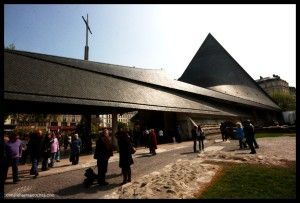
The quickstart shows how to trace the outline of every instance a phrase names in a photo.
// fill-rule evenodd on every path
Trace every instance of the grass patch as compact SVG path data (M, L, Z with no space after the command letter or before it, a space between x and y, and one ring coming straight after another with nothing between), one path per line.
M288 136L295 137L296 135L296 133L256 133L255 136L257 138L269 137L273 137Z
M224 170L221 176L197 198L206 199L276 199L296 199L296 163L294 162L287 167L280 167L259 165L245 164L233 164L224 166Z

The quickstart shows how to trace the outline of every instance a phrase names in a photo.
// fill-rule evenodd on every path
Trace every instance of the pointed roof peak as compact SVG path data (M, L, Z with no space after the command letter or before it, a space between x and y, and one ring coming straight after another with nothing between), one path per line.
M210 38L215 39L213 35L210 33L209 32L206 38Z
M251 77L212 35L210 32L198 50L188 66L182 75L178 80L202 87L217 91L234 96L264 104L271 106L278 107L270 98Z
M208 33L207 37L205 38L204 42L207 41L213 41L217 43L221 46L222 46L211 33Z

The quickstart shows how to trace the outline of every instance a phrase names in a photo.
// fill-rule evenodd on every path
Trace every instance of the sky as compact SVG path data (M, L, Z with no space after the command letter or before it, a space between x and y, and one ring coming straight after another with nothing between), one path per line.
M106 63L152 69L164 69L173 79L178 79L187 67L208 34L211 33L216 39L244 69L255 80L264 77L270 77L274 74L278 75L292 86L296 87L296 5L289 4L277 5L209 5L205 4L183 5L117 5L86 4L74 5L55 4L31 5L5 4L4 9L4 45L14 44L17 50L27 51L80 59L84 59L85 33L85 26L82 16L86 18L87 12L89 17L89 23L92 33L89 37L89 60Z

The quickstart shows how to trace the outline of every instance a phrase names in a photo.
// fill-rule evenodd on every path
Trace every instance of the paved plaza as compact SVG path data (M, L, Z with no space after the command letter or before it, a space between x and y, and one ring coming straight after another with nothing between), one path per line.
M121 186L122 178L121 170L118 165L119 157L118 153L115 152L113 157L110 157L107 175L107 180L110 184L104 187L99 187L96 183L91 188L87 189L83 187L84 172L87 167L92 167L97 173L96 161L93 157L93 155L84 155L80 157L80 163L77 165L72 165L67 158L55 163L54 167L47 171L41 171L36 179L29 175L30 164L22 165L19 166L19 172L21 181L16 184L12 184L11 168L10 168L7 182L4 186L5 194L27 194L31 193L38 194L44 194L48 198L54 197L55 198L102 198L114 189ZM175 161L180 158L185 157L195 158L198 154L193 152L193 141L185 141L187 142L164 144L158 145L157 154L156 156L150 156L148 148L140 147L134 155L134 165L132 165L132 178L134 179L160 169L166 165ZM208 146L213 142L212 138L205 140L205 144Z
M79 199L128 198L135 198L128 193L127 196L116 195L121 191L125 194L124 190L130 191L129 187L136 187L135 185L142 182L146 175L147 179L155 181L155 177L160 173L165 174L166 168L171 166L176 169L176 162L183 167L185 162L190 160L191 163L201 159L211 161L217 163L220 161L243 163L249 162L263 164L282 164L286 161L295 161L295 137L263 138L257 139L261 147L257 151L257 155L250 155L248 150L238 150L238 140L232 140L225 142L220 141L220 135L208 136L205 142L205 149L204 153L193 153L193 142L191 141L158 145L157 156L151 156L148 149L142 147L137 149L137 151L134 155L134 165L132 165L132 185L128 184L121 186L122 178L121 171L118 165L119 156L116 152L110 160L107 175L107 181L110 185L101 187L95 183L89 188L84 188L83 184L85 168L91 167L97 172L96 162L93 158L93 155L85 155L80 157L80 164L73 166L68 159L64 159L60 162L56 163L54 167L47 171L42 171L36 179L29 175L30 164L20 166L20 175L21 181L17 184L12 184L11 173L11 168L9 175L8 180L4 187L6 198L47 198L66 199L64 198ZM179 174L183 172L180 168L173 174ZM284 139L286 145L281 145ZM150 191L151 188L146 190Z

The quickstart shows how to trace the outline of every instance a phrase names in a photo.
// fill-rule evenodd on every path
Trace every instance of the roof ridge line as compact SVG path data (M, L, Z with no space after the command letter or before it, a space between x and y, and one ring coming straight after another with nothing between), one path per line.
M92 62L92 63L108 65L114 66L118 66L131 69L139 69L148 71L160 71L165 72L164 70L160 68L161 69L149 68L143 68L139 67L131 66L116 64L109 63L105 62L100 62L88 60L80 59L76 58L72 58L63 56L54 55L42 53L34 52L27 51L17 50L4 49L5 52L16 53L16 54L18 53L22 55L24 54L20 53L21 52L25 53L25 55L28 54L34 54L46 56L53 57L61 58L62 59L66 59L77 60L81 62Z
M8 52L13 53L21 56L30 58L38 60L60 65L67 66L67 67L76 69L84 71L91 72L108 76L111 76L115 78L126 80L133 81L141 83L153 85L161 87L165 87L167 86L158 85L154 83L151 83L135 79L118 75L110 73L105 73L101 71L91 70L92 69L87 69L72 65L61 62L57 62L50 59L45 59L20 53L21 52ZM42 55L44 54L39 54ZM52 56L55 57L57 56ZM60 57L63 58L65 57ZM35 54L34 52L33 54ZM50 54L49 56L51 56ZM67 57L66 59L68 59ZM88 62L90 62L89 60ZM112 63L111 65L113 65Z
M111 76L118 79L125 80L137 83L150 85L153 86L158 87L162 87L171 90L179 91L181 92L186 91L190 93L214 99L220 99L226 101L237 103L236 101L228 100L220 98L215 97L210 95L204 95L202 94L189 91L166 86L157 84L155 83L151 83L131 78L113 74L109 73L104 73L100 71L98 71L87 69L82 68L77 66L66 64L62 62L56 62L50 59L45 59L29 55L31 54L46 55L46 56L70 59L70 58L63 57L50 55L31 52L24 51L6 50L5 49L6 52L15 54L26 57L32 58L38 60L47 62L61 65L80 70L85 71L91 72L108 76ZM220 92L206 88L195 85L181 81L178 82L180 82L197 87L198 88L202 88L208 91L211 91L216 93L225 95L231 97L244 100L244 101L253 102L253 103L265 106L272 108L274 108L274 107L259 103L246 99L230 95ZM75 59L74 60L84 61L85 60ZM101 63L99 62L93 62L96 63ZM85 61L88 62L92 62L90 61ZM115 64L111 64L109 65L113 65ZM175 80L170 80L173 81Z

